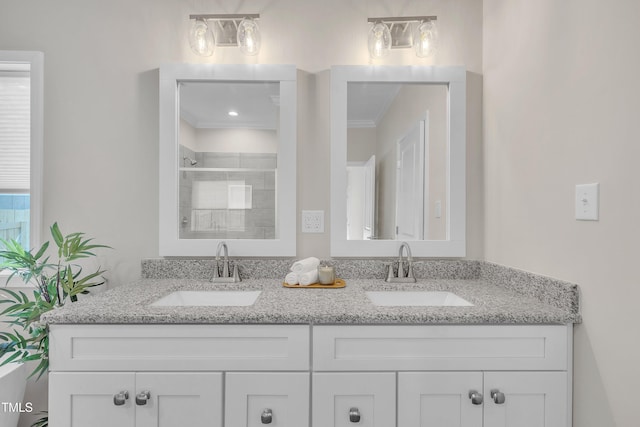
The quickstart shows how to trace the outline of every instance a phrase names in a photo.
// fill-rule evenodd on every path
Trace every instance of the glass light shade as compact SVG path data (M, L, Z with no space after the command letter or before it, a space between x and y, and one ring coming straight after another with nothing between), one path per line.
M237 35L237 42L240 49L245 55L256 55L259 53L261 45L261 36L257 22L249 18L244 18L238 26Z
M212 31L208 26L204 19L196 19L189 32L189 41L191 49L197 54L201 56L212 56L215 46L215 39Z
M390 30L386 24L378 22L370 29L368 37L368 47L371 58L379 58L388 54L391 48L392 40Z
M414 48L417 57L428 57L436 52L438 40L438 35L437 28L434 21L422 22L417 28L414 38Z

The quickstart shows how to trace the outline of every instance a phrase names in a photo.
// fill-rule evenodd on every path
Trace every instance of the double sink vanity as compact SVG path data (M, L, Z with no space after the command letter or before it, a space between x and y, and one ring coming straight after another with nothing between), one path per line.
M210 283L213 260L143 260L143 279L57 310L45 319L50 324L50 426L145 426L180 425L237 426L417 426L421 425L490 426L571 426L572 324L579 321L577 286L492 264L475 261L428 261L416 267L417 283L391 283L384 281L384 264L376 260L331 260L347 286L340 289L293 289L283 287L282 279L291 260L240 260L241 283Z
M315 123L330 130L330 162L323 177L331 192L329 261L347 287L335 289L286 288L282 283L296 254L299 222L297 175L305 166L297 164L298 124L322 119L305 108L316 100L298 101L298 71L291 65L174 64L160 67L159 236L159 259L142 260L142 279L43 315L50 328L49 427L154 427L158 426L391 427L571 427L573 324L580 321L577 286L482 261L466 260L466 71L460 67L383 66L332 66L330 81L316 80L317 109L330 111L330 123ZM385 281L394 273L387 260L407 240L417 260L410 269L417 280ZM225 283L210 252L225 240L236 258L221 274L241 277L241 282ZM312 232L324 214L312 211L301 217Z

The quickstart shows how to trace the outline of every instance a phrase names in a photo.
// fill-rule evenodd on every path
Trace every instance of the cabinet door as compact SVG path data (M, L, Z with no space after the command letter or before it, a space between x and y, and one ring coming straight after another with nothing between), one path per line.
M67 373L51 372L49 376L49 427L114 427L135 427L135 405L132 393L134 389L134 373Z
M485 427L568 427L568 388L566 372L487 372L484 379L485 409ZM491 396L494 389L495 396Z
M356 425L362 427L394 427L396 417L395 398L396 388L395 373L314 373L313 378L313 397L312 426L317 427L346 427Z
M398 376L398 427L482 427L483 407L483 401L487 397L481 395L483 388L483 377L481 372L400 372Z
M136 403L136 427L172 427L195 426L222 427L222 373L200 372L198 373L136 373L136 381L135 394L130 398Z
M225 385L225 426L258 427L268 423L270 427L309 427L309 373L247 373L227 373Z

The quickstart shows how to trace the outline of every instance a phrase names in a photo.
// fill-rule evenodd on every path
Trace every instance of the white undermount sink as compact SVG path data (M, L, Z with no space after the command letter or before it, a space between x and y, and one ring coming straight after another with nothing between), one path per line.
M261 292L262 291L177 291L167 295L151 304L153 306L249 306L254 304Z
M373 304L379 306L474 306L464 299L450 292L440 291L370 291L365 294Z

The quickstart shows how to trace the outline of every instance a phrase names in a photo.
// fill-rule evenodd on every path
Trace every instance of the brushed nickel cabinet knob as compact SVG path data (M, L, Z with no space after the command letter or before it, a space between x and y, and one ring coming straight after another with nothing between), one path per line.
M150 392L145 390L137 394L135 400L137 405L142 406L147 404L147 402L150 398Z
M120 406L125 405L126 401L129 397L129 393L126 391L120 391L120 392L114 395L113 398L113 402L115 406Z
M351 407L349 411L349 418L350 422L354 423L358 423L360 421L361 417L360 413L358 408L354 407Z
M505 394L501 392L497 389L492 389L490 392L491 397L496 404L504 404L505 402Z
M264 409L261 415L261 420L262 424L268 424L272 423L273 417L273 413L271 409L267 408L265 409Z
M469 397L471 400L472 404L477 405L482 405L483 403L483 395L475 390L470 390L469 393Z

